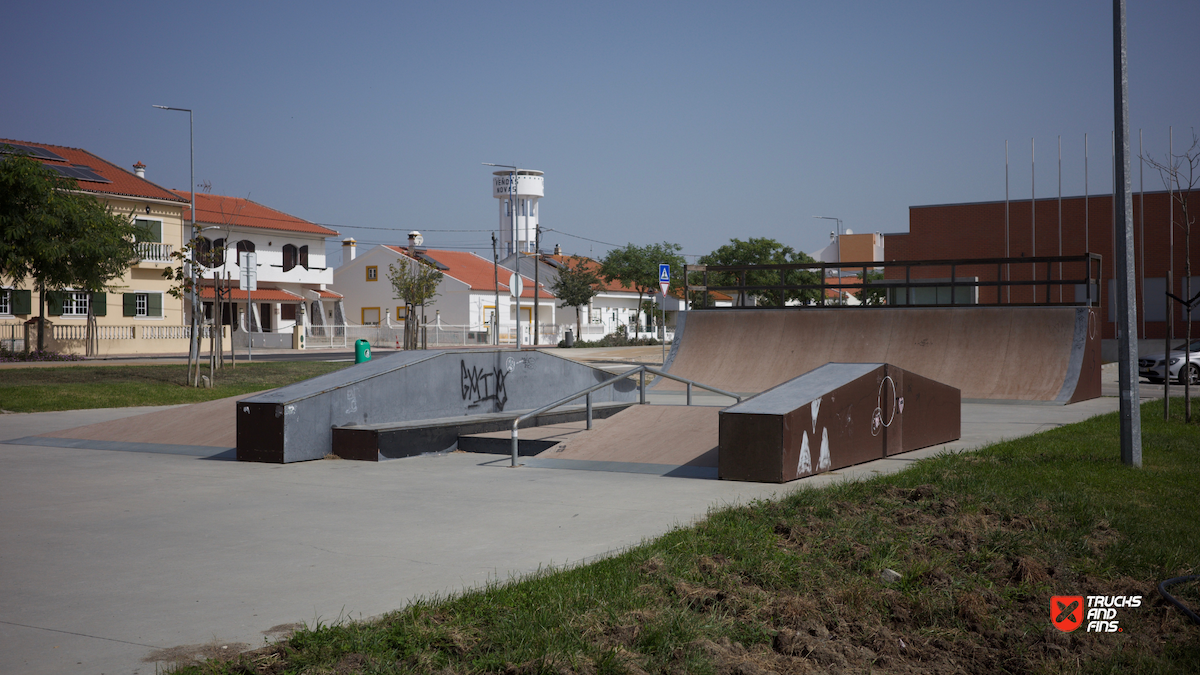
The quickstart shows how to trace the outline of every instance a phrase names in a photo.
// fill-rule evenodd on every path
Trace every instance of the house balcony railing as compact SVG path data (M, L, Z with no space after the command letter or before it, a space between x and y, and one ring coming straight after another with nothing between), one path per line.
M136 244L139 262L158 263L167 263L171 262L171 255L173 251L173 245L164 243L154 242L140 242Z

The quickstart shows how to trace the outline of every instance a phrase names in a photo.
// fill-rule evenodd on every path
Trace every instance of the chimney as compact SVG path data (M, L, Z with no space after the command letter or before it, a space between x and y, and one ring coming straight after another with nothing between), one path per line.
M552 253L556 256L561 256L562 254L562 250L560 245L556 244L554 248L554 253Z
M343 253L343 264L350 261L354 260L356 256L356 240L352 238L347 238L342 241Z
M140 178L145 179L145 173L146 165L145 165L139 161L133 167L135 175Z
M423 236L417 231L415 230L408 233L408 249L410 254L415 253L417 247L420 247L423 243Z

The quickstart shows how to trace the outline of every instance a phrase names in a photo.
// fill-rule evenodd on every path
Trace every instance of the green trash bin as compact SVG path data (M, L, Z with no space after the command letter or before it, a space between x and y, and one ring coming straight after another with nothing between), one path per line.
M371 360L370 345L366 339L357 339L355 345L355 363L358 364Z

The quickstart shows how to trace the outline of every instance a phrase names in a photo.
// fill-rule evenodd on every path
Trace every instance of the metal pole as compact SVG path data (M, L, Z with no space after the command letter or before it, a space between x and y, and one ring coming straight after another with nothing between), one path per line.
M592 429L593 415L592 398L592 394L588 393L586 397L586 420L587 424L586 429L591 430Z
M494 262L494 273L495 305L492 318L492 341L495 346L499 346L499 294L498 271L498 262L497 241L496 234L492 232L492 243Z
M1035 169L1035 139L1031 139L1031 256L1036 258L1036 192ZM1036 264L1031 263L1031 280L1036 282ZM1032 294L1031 301L1035 303L1037 294L1036 285L1031 285Z
M1118 334L1121 423L1121 459L1126 466L1141 467L1142 455L1139 399L1136 389L1138 382L1136 342L1136 299L1133 275L1135 261L1134 254L1131 204L1131 182L1129 172L1128 84L1126 42L1126 0L1113 0L1114 26L1114 99L1115 133L1119 131L1121 140L1116 169L1120 192L1113 197L1120 201L1118 206L1120 235L1117 239L1118 249L1116 257L1120 267L1116 275L1117 289L1117 315L1121 329Z
M1163 398L1164 402L1164 420L1169 420L1170 410L1170 397L1169 356L1171 349L1171 341L1173 329L1173 314L1171 293L1172 289L1172 270L1169 269L1166 274L1166 293L1165 297L1166 317L1164 370L1164 376L1163 380L1164 390Z
M1139 297L1140 301L1139 305L1140 309L1139 314L1141 318L1141 338L1146 339L1145 273L1144 212L1144 167L1142 130L1139 129L1139 235L1140 266L1139 279L1140 288Z
M1009 190L1009 153L1008 142L1006 139L1005 144L1005 181L1006 185L1005 210L1005 257L1010 258L1010 213ZM1005 273L1006 281L1011 282L1011 263L1006 263L1005 268ZM1011 285L1006 285L1007 302L1011 304ZM999 296L996 301L999 302Z
M519 350L522 345L520 315L521 304L520 299L521 294L518 290L520 283L520 254L519 237L516 210L517 205L516 168L511 171L510 194L511 214L513 237L513 248L517 263L514 267L516 268L516 287L510 289L513 293L515 299L516 317L516 346Z
M514 425L511 432L511 467L516 468L518 464L519 449L518 448L518 430L515 424Z
M1090 201L1088 190L1088 150L1087 135L1086 131L1084 137L1085 159L1085 253L1090 252L1089 233L1089 224L1088 220Z
M1061 134L1058 137L1058 254L1061 258L1063 254L1062 225L1062 171ZM1059 282L1058 286L1059 294L1059 303L1063 303L1063 288L1062 284L1063 272L1063 264L1060 260L1059 265Z
M539 224L535 228L534 266L535 270L534 279L535 283L534 287L533 338L533 343L535 346L539 344L540 324L539 310L540 306L539 281L540 233L541 229Z

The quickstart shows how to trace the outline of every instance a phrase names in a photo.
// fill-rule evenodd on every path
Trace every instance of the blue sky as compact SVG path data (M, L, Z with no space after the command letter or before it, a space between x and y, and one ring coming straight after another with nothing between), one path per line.
M420 229L431 247L491 249L487 231L498 223L487 161L546 171L542 205L543 247L599 257L613 245L670 241L699 256L736 237L771 237L808 253L826 245L831 223L811 216L837 216L853 231L906 232L909 205L1004 199L1004 142L1009 141L1012 198L1030 194L1030 138L1037 138L1037 195L1057 194L1057 138L1062 137L1064 195L1084 193L1083 137L1089 135L1089 191L1109 191L1113 115L1111 2L1020 2L471 3L318 2L98 3L24 2L7 9L0 59L7 65L0 136L84 148L122 166L145 162L151 181L185 190L188 183L187 114L154 110L152 104L194 108L196 181L210 183L215 194L240 196L334 228L365 243L401 243L410 229ZM1200 6L1195 0L1129 2L1129 81L1133 152L1141 127L1147 153L1160 156L1167 151L1167 127L1174 125L1178 151L1200 120L1194 49ZM1146 188L1161 189L1157 175L1146 174Z

